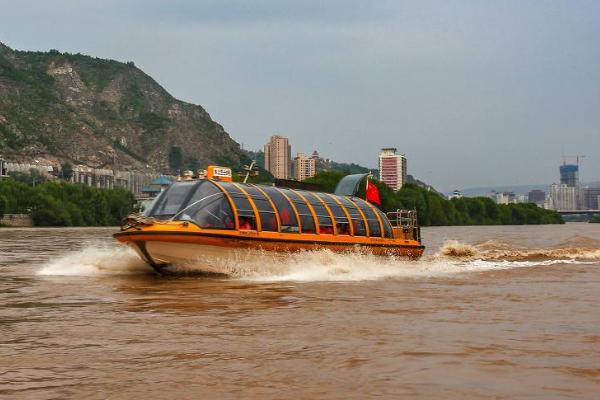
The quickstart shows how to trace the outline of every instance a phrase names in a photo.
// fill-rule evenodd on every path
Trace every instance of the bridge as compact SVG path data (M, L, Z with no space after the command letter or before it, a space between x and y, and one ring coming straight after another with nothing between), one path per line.
M589 215L600 214L600 210L556 210L556 212L562 215L580 215L587 214Z

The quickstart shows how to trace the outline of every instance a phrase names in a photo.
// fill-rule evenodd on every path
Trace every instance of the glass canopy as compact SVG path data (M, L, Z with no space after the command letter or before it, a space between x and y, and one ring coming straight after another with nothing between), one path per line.
M160 194L146 215L163 220L177 220L188 221L206 229L231 229L294 233L328 234L353 236L392 237L392 228L387 218L380 210L364 200L356 197L298 190L268 186L229 182L217 182L209 180L175 182Z

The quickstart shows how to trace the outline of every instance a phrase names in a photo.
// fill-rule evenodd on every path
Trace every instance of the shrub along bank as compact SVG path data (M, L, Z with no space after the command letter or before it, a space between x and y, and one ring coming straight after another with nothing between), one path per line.
M415 185L404 185L401 190L395 192L386 185L374 179L371 181L378 187L382 203L381 208L384 212L393 211L397 209L417 209L419 223L424 226L463 225L511 225L534 224L560 224L565 223L560 215L554 211L542 209L531 203L499 205L492 200L485 197L461 198L447 199L435 191L430 191ZM307 180L307 182L319 184L326 192L333 192L338 181L347 174L333 171L324 171ZM364 198L364 182L357 195Z
M80 184L72 184L60 181L48 181L34 186L11 179L0 180L0 213L11 214L27 213L31 215L35 226L110 226L119 225L121 219L134 210L135 199L132 193L124 189L115 189L107 190L90 187Z

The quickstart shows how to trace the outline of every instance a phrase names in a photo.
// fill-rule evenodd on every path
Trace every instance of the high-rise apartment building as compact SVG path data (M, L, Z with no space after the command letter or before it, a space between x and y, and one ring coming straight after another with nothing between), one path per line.
M562 184L555 184L551 185L551 190L552 208L555 210L574 210L578 209L578 195L577 197L578 188L569 186L561 183Z
M564 164L560 166L560 183L568 186L569 187L575 187L579 186L579 166L571 164Z
M278 179L289 179L291 176L291 147L289 144L288 138L278 135L273 135L268 143L264 145L265 163L265 169L273 174L274 177Z
M394 190L398 190L405 184L407 175L407 160L405 156L401 154L396 154L397 148L382 148L379 157L379 179Z
M564 162L559 168L560 172L560 185L554 184L551 187L551 193L550 195L552 206L555 210L581 210L587 208L585 204L587 200L585 192L580 186L579 177L579 164L568 164ZM577 156L579 161L579 156Z
M294 160L294 178L299 181L303 181L308 178L315 176L316 165L316 161L313 157L308 157L303 153L298 153Z

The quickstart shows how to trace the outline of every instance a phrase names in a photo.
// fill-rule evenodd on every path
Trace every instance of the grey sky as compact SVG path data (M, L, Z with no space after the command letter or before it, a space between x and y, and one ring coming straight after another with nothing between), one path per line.
M178 98L202 105L238 141L251 149L261 148L271 134L279 133L290 137L293 152L319 150L324 157L375 167L379 147L395 146L409 158L409 172L443 190L476 186L556 182L561 154L587 154L581 166L582 180L600 180L600 1L523 1L449 1L266 0L160 1L156 0L50 1L0 1L0 40L13 48L25 50L60 50L134 62Z

